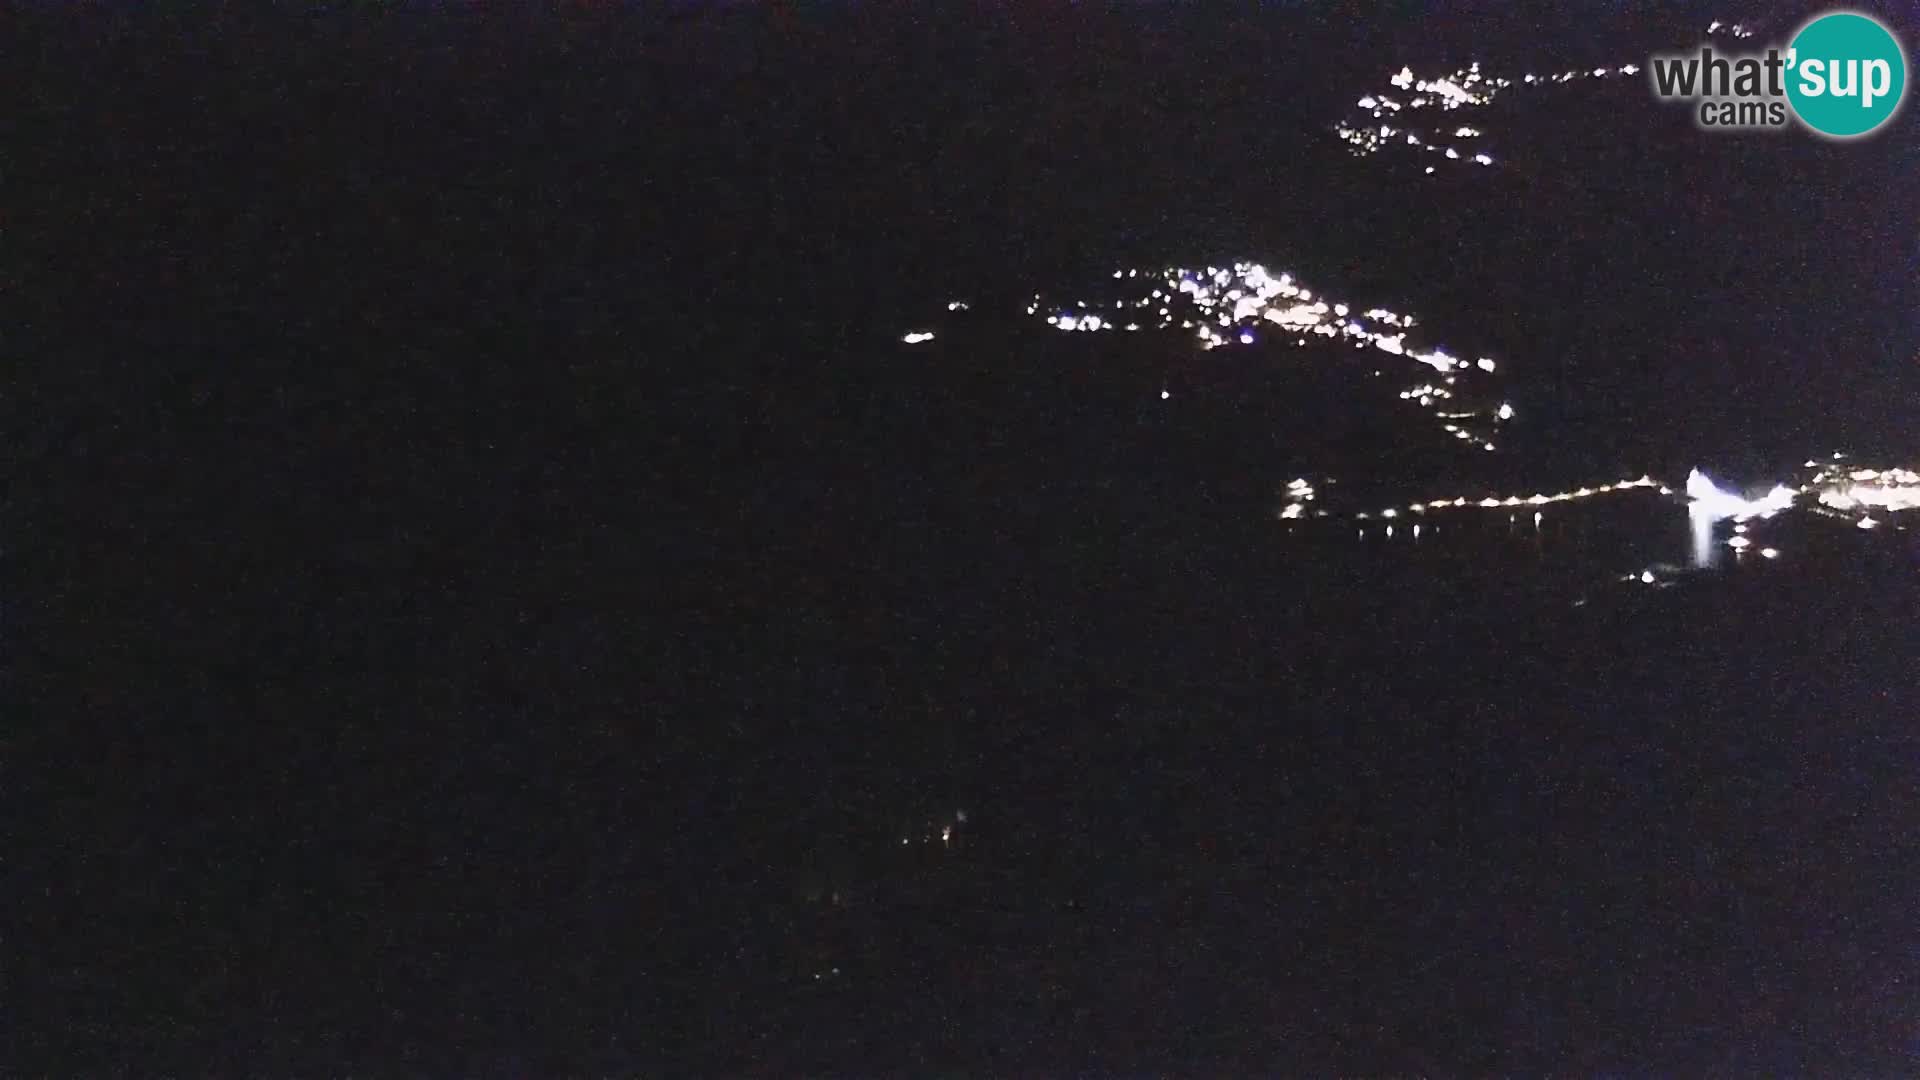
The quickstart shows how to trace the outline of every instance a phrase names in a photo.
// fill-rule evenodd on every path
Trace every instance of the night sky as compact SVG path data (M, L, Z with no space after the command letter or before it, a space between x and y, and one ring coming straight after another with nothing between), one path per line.
M1912 105L1868 140L1703 132L1618 66L1701 45L1711 20L1745 20L1779 42L1816 6L1201 3L603 4L22 5L0 34L13 107L0 135L10 463L5 495L8 794L22 796L7 874L21 919L4 1064L19 1074L242 1075L1608 1074L1899 1075L1920 1071L1920 667L1920 550L1897 470L1920 467L1920 147ZM1204 348L1144 291L1252 261L1353 307L1419 314L1408 342L1499 363L1459 373L1251 316L1248 337ZM1356 155L1335 128L1405 64L1427 77L1478 62L1490 73L1614 71L1460 110L1486 165L1406 150ZM1690 470L1727 486L1709 567L1690 555ZM1794 509L1765 519L1736 499L1790 485ZM1913 43L1920 26L1892 3L1861 5ZM1087 303L1117 330L1061 334Z

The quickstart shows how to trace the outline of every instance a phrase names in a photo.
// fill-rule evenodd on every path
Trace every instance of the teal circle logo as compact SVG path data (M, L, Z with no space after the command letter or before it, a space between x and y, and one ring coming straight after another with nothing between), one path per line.
M1886 123L1897 112L1905 92L1907 60L1899 43L1885 26L1869 16L1840 11L1819 17L1807 24L1790 44L1786 88L1788 100L1801 121L1816 132L1835 138L1849 138L1869 133Z

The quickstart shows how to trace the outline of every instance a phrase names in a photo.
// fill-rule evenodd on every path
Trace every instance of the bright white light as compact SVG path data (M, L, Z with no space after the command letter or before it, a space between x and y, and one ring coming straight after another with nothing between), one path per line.
M1841 510L1850 510L1862 505L1880 507L1891 512L1896 512L1920 508L1920 484L1892 482L1910 476L1903 470L1894 473L1882 474L1869 470L1863 470L1855 476L1864 476L1870 473L1875 477L1886 476L1889 482L1870 484L1855 483L1843 488L1834 487L1823 490L1818 498L1822 504Z
M916 344L934 339L934 333L928 331L909 332L901 339L908 344Z
M1869 530L1875 527L1879 524L1872 516L1865 516L1858 521L1857 527L1863 530Z
M1761 550L1760 553L1763 557L1770 560L1778 557L1780 553L1777 548L1767 547Z
M1751 545L1751 541L1746 536L1740 535L1736 535L1727 542L1728 546L1737 551L1743 551Z
M1778 484L1765 496L1754 501L1719 490L1698 468L1690 472L1686 490L1694 506L1714 520L1729 518L1742 522L1754 516L1767 517L1792 506L1798 492Z
M1168 400L1170 397L1170 392L1163 389L1160 393L1161 400Z
M1496 414L1498 418L1503 421L1512 419L1514 411L1509 403L1502 403Z
M1477 361L1477 365L1480 370L1490 373L1496 371L1496 365L1495 361L1486 358L1482 358Z
M1640 576L1640 581L1645 584L1654 584L1655 577L1651 570L1643 570Z
M1489 166L1493 163L1493 159L1489 155L1484 154L1477 154L1474 158L1475 163L1485 166Z

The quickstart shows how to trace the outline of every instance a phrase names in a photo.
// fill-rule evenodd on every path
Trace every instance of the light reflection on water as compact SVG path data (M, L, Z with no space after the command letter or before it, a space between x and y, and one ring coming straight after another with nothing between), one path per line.
M1696 568L1711 568L1714 564L1714 552L1713 538L1715 517L1706 507L1696 503L1689 506L1688 511L1693 542L1692 553L1692 565Z

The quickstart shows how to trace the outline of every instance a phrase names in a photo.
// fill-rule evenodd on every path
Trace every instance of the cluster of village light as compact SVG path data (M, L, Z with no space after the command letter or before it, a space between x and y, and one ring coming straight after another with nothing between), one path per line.
M1453 162L1469 162L1482 167L1494 165L1494 157L1470 144L1464 147L1454 140L1478 139L1483 133L1472 126L1412 126L1415 115L1433 115L1490 104L1504 91L1518 85L1534 86L1635 75L1642 69L1635 65L1570 70L1546 75L1527 73L1519 81L1483 75L1477 61L1468 67L1429 79L1418 78L1408 66L1389 78L1391 92L1371 93L1358 99L1355 113L1335 125L1335 133L1358 156L1368 156L1394 148L1407 148ZM1428 165L1424 172L1434 174L1436 166Z
M1407 344L1416 319L1377 307L1363 312L1315 293L1288 274L1272 275L1260 264L1243 262L1224 267L1115 270L1112 277L1132 293L1095 306L1080 300L1068 308L1050 304L1037 292L1025 311L1063 332L1178 328L1193 333L1202 349L1256 344L1264 333L1302 347L1317 337L1407 358L1438 373L1402 389L1397 397L1431 412L1453 439L1494 450L1486 426L1514 417L1511 404L1461 407L1461 377L1498 370L1488 357L1469 363L1440 350ZM1697 469L1688 479L1685 493L1695 532L1695 564L1710 564L1715 525L1731 519L1735 531L1724 544L1743 556L1753 545L1748 522L1773 517L1812 494L1821 513L1849 520L1861 530L1878 527L1882 516L1920 508L1920 472L1903 468L1881 470L1841 465L1845 455L1835 453L1832 462L1806 461L1811 474L1798 485L1779 484L1755 499L1723 491ZM1394 536L1393 520L1459 509L1534 509L1534 526L1541 526L1545 506L1648 490L1670 497L1677 492L1645 475L1551 494L1456 496L1344 515L1309 509L1316 487L1303 476L1287 483L1280 519L1346 517L1353 521L1386 520L1388 537ZM1438 78L1421 80L1407 67L1388 80L1398 95L1367 95L1357 103L1377 121L1410 110L1451 111L1488 104L1515 81L1482 76L1478 63ZM1481 130L1463 125L1422 135L1391 126L1341 124L1338 132L1362 154L1400 144L1454 159L1493 164L1486 153L1465 157L1444 139L1479 139ZM1639 73L1637 66L1524 75L1519 84L1540 85ZM1753 36L1744 25L1714 22L1707 31L1742 38ZM914 331L902 339L910 345L933 339L933 331ZM1653 585L1660 580L1651 568L1627 579ZM1757 553L1768 560L1779 556L1778 549L1763 546ZM952 301L948 312L967 310L965 302ZM1459 421L1480 421L1477 430Z
M1696 567L1712 566L1716 549L1716 525L1727 520L1734 522L1732 535L1723 543L1741 558L1754 546L1750 522L1772 519L1810 495L1816 500L1815 512L1849 521L1861 530L1872 530L1882 523L1872 512L1876 508L1886 515L1920 508L1920 474L1906 468L1876 469L1842 465L1846 455L1836 452L1829 463L1808 459L1804 467L1810 471L1806 479L1798 485L1778 484L1756 498L1724 491L1697 468L1687 480L1688 512L1693 534L1693 560ZM1775 547L1759 547L1759 556L1771 560L1781 554ZM1643 583L1654 584L1653 578L1643 572Z
M1305 517L1306 504L1312 502L1316 496L1315 490L1307 478L1301 477L1290 480L1286 486L1286 495L1288 502L1279 515L1282 520L1296 520ZM1324 511L1315 515L1321 517L1326 516Z
M1904 468L1860 468L1809 460L1810 477L1798 485L1776 484L1763 494L1752 497L1722 490L1699 469L1691 471L1682 494L1648 475L1548 494L1459 496L1342 515L1314 510L1313 518L1344 518L1360 525L1359 537L1365 538L1369 521L1385 521L1385 536L1395 537L1395 522L1413 521L1411 536L1421 536L1420 520L1451 509L1516 510L1532 508L1535 529L1543 526L1545 506L1642 491L1656 491L1664 498L1684 494L1694 535L1693 564L1697 569L1713 565L1715 549L1724 545L1741 558L1751 552L1769 561L1781 556L1779 548L1758 545L1752 534L1753 523L1770 520L1794 508L1807 496L1815 498L1817 512L1846 520L1863 530L1878 528L1890 514L1920 509L1920 471ZM1314 490L1303 477L1290 482L1278 517L1286 521L1306 518ZM1624 576L1622 580L1650 585L1667 585L1666 567L1644 569ZM1716 544L1716 529L1722 522L1732 522L1731 536ZM1844 455L1835 454L1834 462L1844 461Z
M1875 468L1847 464L1845 453L1836 452L1827 461L1808 459L1803 466L1808 473L1798 485L1776 484L1766 495L1754 500L1723 492L1698 470L1689 479L1689 492L1695 507L1719 518L1744 522L1753 517L1766 518L1795 505L1802 497L1813 496L1815 512L1849 522L1863 531L1881 526L1886 516L1920 509L1920 472L1905 467Z
M1795 507L1804 496L1813 495L1818 504L1845 517L1861 529L1872 529L1880 523L1871 513L1891 514L1920 509L1920 471L1904 468L1854 468L1808 461L1811 476L1801 485L1776 484L1761 496L1749 497L1720 489L1709 476L1697 469L1690 472L1684 491L1691 513L1714 522L1730 520L1739 525L1772 518ZM1642 490L1654 490L1667 498L1676 495L1675 490L1645 474L1637 478L1552 493L1438 499L1352 514L1353 520L1391 519L1458 508L1503 509L1544 506ZM1288 483L1289 510L1312 497L1312 489L1303 478ZM1742 528L1728 545L1738 550L1751 546L1738 540L1746 532ZM1282 517L1301 517L1304 506L1292 513L1282 512Z
M916 844L950 850L959 842L959 830L969 821L966 810L957 810L951 815L931 820L920 824L901 838L901 846L912 846Z
M1367 156L1395 148L1408 148L1451 161L1493 166L1493 156L1450 141L1477 138L1483 133L1468 126L1416 126L1413 118L1490 105L1502 92L1517 86L1543 86L1637 75L1642 69L1634 64L1568 70L1546 74L1528 73L1516 80L1484 75L1477 61L1464 68L1431 78L1420 78L1407 66L1388 78L1390 90L1359 97L1355 112L1335 126L1335 132L1357 156ZM1742 39L1753 37L1755 31L1745 24L1713 20L1705 32ZM1437 169L1429 164L1424 171L1432 175Z
M1439 373L1403 390L1398 397L1433 412L1441 402L1457 402L1463 392L1462 378L1498 370L1496 361L1483 357L1473 361L1456 358L1439 347L1424 348L1407 340L1416 318L1376 307L1358 313L1352 305L1319 295L1287 273L1274 274L1258 263L1238 262L1225 267L1114 270L1112 277L1130 294L1096 305L1081 300L1068 307L1048 305L1044 296L1036 293L1025 310L1060 331L1077 332L1179 328L1192 333L1204 351L1233 344L1252 345L1265 333L1303 348L1312 340L1347 343L1404 358ZM1449 407L1445 429L1455 439L1492 451L1491 426L1514 416L1510 403L1490 403L1484 409ZM1477 429L1454 421L1480 419Z
M1856 526L1865 529L1875 528L1880 520L1872 515L1875 508L1886 515L1920 508L1920 472L1904 468L1882 470L1870 468L1848 468L1838 465L1809 462L1808 466L1815 471L1808 486L1818 491L1817 502L1829 511L1854 518Z

